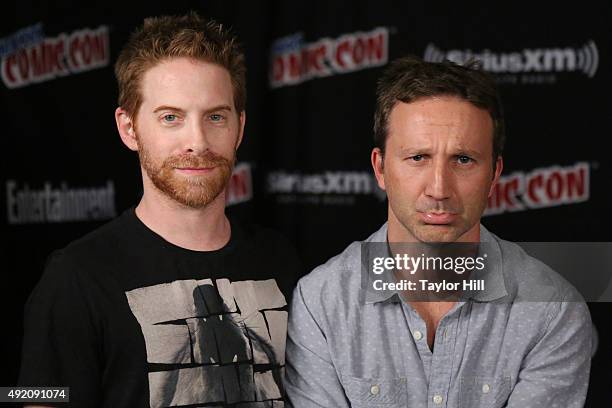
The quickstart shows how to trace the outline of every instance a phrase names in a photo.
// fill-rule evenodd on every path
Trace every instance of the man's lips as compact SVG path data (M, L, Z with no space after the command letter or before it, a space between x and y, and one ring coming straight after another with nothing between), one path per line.
M420 217L423 222L427 224L438 225L444 225L449 224L453 222L457 216L457 214L445 212L440 213L428 212L420 212Z
M175 169L183 173L196 175L197 174L204 174L209 172L213 170L215 167L184 167L180 168Z

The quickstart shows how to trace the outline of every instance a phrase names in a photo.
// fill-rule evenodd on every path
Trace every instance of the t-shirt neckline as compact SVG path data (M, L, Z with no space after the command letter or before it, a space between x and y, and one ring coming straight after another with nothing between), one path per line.
M134 205L125 211L124 216L131 221L141 235L171 251L188 256L210 256L221 255L226 253L232 251L239 241L242 236L242 232L238 224L230 217L228 217L231 232L229 241L222 247L215 250L205 251L193 250L179 246L168 241L163 237L151 229L139 219L135 211L136 206Z

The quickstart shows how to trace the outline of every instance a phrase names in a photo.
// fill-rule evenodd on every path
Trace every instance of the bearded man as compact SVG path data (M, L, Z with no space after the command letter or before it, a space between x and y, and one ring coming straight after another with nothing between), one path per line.
M283 402L282 380L287 317L287 300L299 270L293 249L276 233L258 227L243 225L225 215L226 190L244 132L246 93L244 57L233 34L220 25L192 13L186 16L149 18L132 35L116 61L115 70L119 88L119 105L114 114L122 142L139 155L144 193L138 205L102 227L51 255L41 280L26 304L25 327L20 386L69 386L70 406L105 407L154 407L184 405L233 406L267 401Z

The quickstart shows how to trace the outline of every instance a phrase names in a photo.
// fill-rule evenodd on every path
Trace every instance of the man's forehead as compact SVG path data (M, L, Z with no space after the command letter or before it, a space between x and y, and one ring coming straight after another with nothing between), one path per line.
M393 138L394 134L404 140L411 140L415 142L431 141L432 137L444 138L460 144L492 144L493 123L489 112L484 109L477 107L470 102L457 97L436 97L420 98L409 103L397 102L394 106L389 117L389 136Z
M183 103L188 100L191 102L196 101L207 105L212 104L226 103L231 104L233 100L233 91L229 73L225 68L213 63L185 58L175 58L165 60L146 70L143 75L140 87L143 103L162 103L168 105Z

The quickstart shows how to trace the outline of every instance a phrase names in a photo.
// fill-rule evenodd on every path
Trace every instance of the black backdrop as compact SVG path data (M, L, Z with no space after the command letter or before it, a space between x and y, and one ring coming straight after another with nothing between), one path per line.
M23 303L39 278L47 254L96 227L137 202L142 190L137 157L120 143L113 117L117 92L111 67L128 35L146 16L183 13L192 9L233 27L245 46L248 70L247 128L239 156L240 165L232 181L228 211L282 230L295 244L309 269L342 250L350 241L365 238L384 221L386 214L385 196L375 187L369 164L376 79L387 61L408 53L434 60L448 58L459 62L475 54L500 83L507 124L504 179L482 222L502 238L517 241L609 241L610 163L610 65L609 6L581 1L565 11L558 5L514 5L505 9L494 3L477 7L428 6L423 2L310 1L306 2L212 2L178 1L141 5L111 1L94 6L66 0L51 5L27 0L3 5L0 29L2 132L2 225L4 245L0 246L3 265L1 308L3 312L1 385L15 384L19 364ZM609 303L589 303L601 340L594 359L587 406L604 406L612 401L606 375L612 361Z

